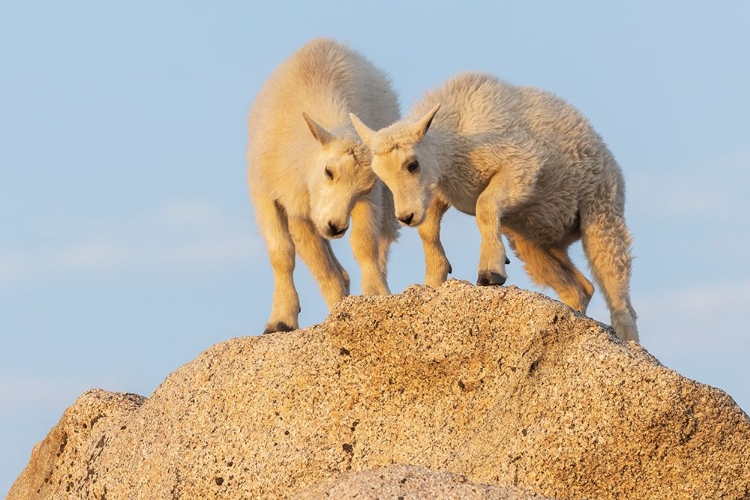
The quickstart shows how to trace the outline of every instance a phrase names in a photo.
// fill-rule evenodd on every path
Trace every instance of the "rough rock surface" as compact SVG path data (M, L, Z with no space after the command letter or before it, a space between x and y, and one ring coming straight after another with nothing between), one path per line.
M333 478L293 495L293 500L318 500L350 498L360 500L397 499L422 500L544 500L549 498L508 486L496 486L469 482L465 476L446 472L438 472L411 465L392 465L372 470L348 474Z
M555 499L686 498L750 499L750 419L724 392L685 378L663 366L638 345L621 343L607 328L542 295L509 287L476 287L452 279L437 290L416 286L397 296L349 297L336 306L324 324L292 332L236 339L216 345L170 375L149 399L95 390L83 394L33 452L30 463L14 484L8 499L110 498L284 498L344 473L362 472L393 464L407 464L461 475L477 485L513 486Z

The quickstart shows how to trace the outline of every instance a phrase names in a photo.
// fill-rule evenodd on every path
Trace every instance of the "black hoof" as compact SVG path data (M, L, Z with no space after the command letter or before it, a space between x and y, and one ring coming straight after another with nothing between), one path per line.
M267 326L262 334L268 334L278 332L287 332L295 330L284 322L279 322L274 326Z
M481 286L499 285L503 285L507 278L495 272L490 272L484 271L479 273L477 281L477 284Z
M452 266L451 266L449 262L448 274L452 274L453 272Z
M510 261L508 257L506 257L505 263L506 265L510 264Z

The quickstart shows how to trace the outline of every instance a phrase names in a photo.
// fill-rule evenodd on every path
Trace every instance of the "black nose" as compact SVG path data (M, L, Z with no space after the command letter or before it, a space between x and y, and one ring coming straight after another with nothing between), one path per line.
M399 218L400 221L406 225L410 225L413 219L414 214L412 213L405 217Z
M329 231L332 237L333 236L337 236L341 235L345 233L347 229L347 227L346 227L339 229L337 225L330 221L328 223Z

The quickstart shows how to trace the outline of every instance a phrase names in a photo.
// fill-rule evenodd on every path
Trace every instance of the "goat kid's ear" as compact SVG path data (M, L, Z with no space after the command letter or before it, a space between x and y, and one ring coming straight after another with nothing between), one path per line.
M354 127L356 132L360 138L365 144L369 144L375 132L364 124L354 113L350 113L349 116L352 123Z
M430 126L435 115L439 109L441 105L439 102L437 105L424 116L414 125L412 129L416 139L421 140L424 136L428 130Z
M334 137L331 133L326 130L316 122L308 115L303 111L302 114L312 134L319 143L324 146L331 141Z

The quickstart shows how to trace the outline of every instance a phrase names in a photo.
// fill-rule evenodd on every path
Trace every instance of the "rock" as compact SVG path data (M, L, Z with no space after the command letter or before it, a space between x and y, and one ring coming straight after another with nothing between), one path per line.
M346 474L346 492L377 484L379 476L354 474L396 464L421 467L385 470L382 487L393 489L392 479L403 473L424 479L425 488L437 488L455 473L479 488L511 486L556 499L685 498L749 498L750 490L750 419L726 393L690 380L666 368L639 346L618 341L611 330L540 294L504 287L477 287L452 279L437 290L415 285L400 295L349 297L337 305L323 324L292 332L229 340L213 347L170 375L148 399L93 390L82 395L32 453L31 461L12 488L7 499L116 498L285 498L315 486Z
M377 500L383 498L418 500L544 500L549 498L512 487L476 484L468 481L466 477L448 472L438 472L411 465L393 465L372 470L348 474L330 479L296 494L291 498L298 500L352 499L363 500Z

